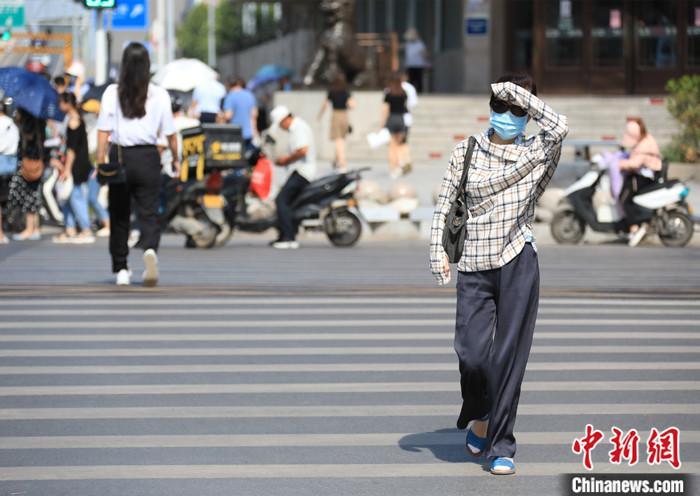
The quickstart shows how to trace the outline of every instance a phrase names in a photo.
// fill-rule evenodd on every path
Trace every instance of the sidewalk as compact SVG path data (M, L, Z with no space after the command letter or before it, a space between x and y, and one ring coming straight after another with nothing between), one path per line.
M437 195L447 163L425 162L413 164L413 170L410 174L394 180L389 176L388 165L374 161L354 161L349 164L350 170L368 167L372 169L363 174L363 180L373 181L388 195L390 189L400 183L408 185L414 189L420 206L411 214L414 220L424 220L419 229L409 220L400 220L398 212L391 217L392 221L383 226L378 227L372 234L373 239L383 240L408 238L415 239L427 239L430 219L434 208L433 198ZM542 208L550 207L555 204L557 195L576 180L576 172L569 163L562 163L547 190ZM696 176L685 180L690 189L688 201L696 215L700 215L700 177ZM553 244L548 223L542 222L534 226L539 243ZM589 228L585 239L585 243L600 243L615 240L615 236L591 232ZM373 208L363 208L361 202L361 209L369 222L388 220L385 212L379 212ZM320 162L319 167L319 176L333 172L330 163ZM691 242L690 246L700 246L700 236L696 235ZM651 240L651 244L657 244L659 240ZM386 206L382 210L390 210L392 207Z

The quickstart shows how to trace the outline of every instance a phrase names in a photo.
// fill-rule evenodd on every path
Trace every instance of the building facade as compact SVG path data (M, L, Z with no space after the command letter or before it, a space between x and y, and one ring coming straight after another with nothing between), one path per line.
M479 93L487 90L489 81L506 71L525 70L533 74L542 90L551 93L574 94L648 94L663 93L666 80L684 74L700 72L700 0L357 0L357 27L360 32L396 32L401 34L411 26L416 26L431 54L432 64L429 86L433 92L456 92Z

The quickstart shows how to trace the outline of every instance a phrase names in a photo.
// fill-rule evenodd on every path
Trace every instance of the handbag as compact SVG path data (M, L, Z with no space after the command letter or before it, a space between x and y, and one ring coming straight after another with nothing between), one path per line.
M117 162L109 162L97 164L97 179L100 185L121 184L126 183L126 171L123 163L122 148L120 145L115 145L117 148Z
M108 157L108 162L104 163L98 163L96 167L97 171L97 180L100 185L121 184L126 183L126 169L124 165L122 153L122 146L114 144L117 148L117 162L113 162ZM115 108L115 126L114 133L116 136L118 129L118 115L119 109Z
M443 232L442 244L450 263L458 263L461 258L463 252L466 235L466 222L469 217L469 213L466 204L466 186L469 168L473 151L476 141L474 137L470 137L467 150L464 157L463 170L459 185L457 189L456 194L448 214Z
M24 156L21 161L21 168L20 172L22 177L26 182L30 183L38 181L42 177L44 170L44 165L43 160L39 159L31 159Z

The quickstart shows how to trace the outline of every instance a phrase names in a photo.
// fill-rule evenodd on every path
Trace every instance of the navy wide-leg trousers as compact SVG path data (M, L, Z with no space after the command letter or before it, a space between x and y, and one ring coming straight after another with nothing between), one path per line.
M457 309L454 347L458 356L463 404L457 424L459 428L464 429L469 421L489 414L487 457L513 457L516 451L516 442L513 432L521 387L532 342L538 307L539 293L539 269L536 249L527 242L520 254L502 268L475 272L459 272L457 282Z

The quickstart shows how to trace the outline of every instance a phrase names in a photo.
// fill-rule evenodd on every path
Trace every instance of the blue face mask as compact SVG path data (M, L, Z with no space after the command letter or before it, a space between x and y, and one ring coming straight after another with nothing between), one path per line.
M492 110L490 116L490 125L498 135L498 136L504 140L510 140L524 133L527 123L527 115L520 117L516 117L509 111L502 113L497 113Z

